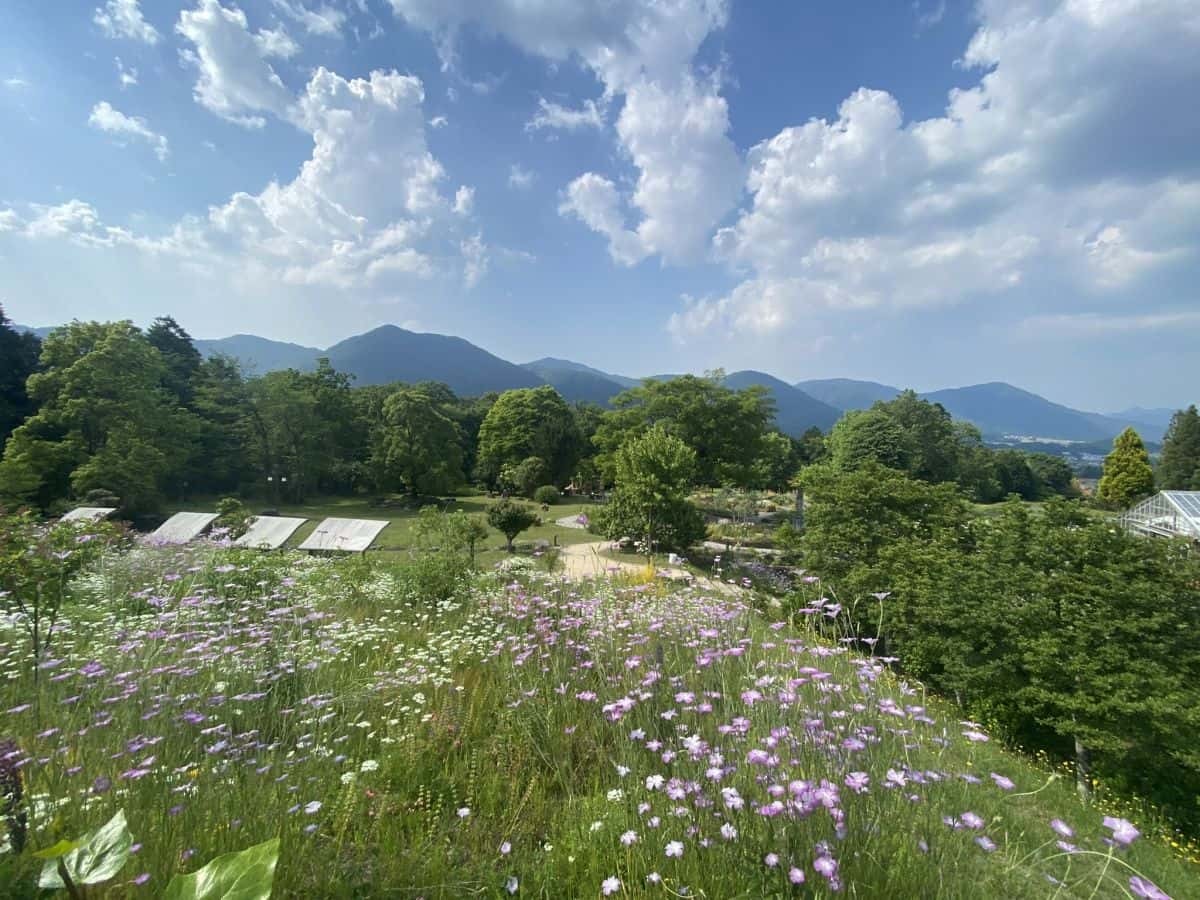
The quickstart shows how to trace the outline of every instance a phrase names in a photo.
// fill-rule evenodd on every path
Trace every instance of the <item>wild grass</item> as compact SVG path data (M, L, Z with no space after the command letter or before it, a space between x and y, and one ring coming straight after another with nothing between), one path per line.
M484 574L448 602L427 604L402 568L376 559L331 560L205 548L141 549L107 557L76 581L66 620L35 696L21 631L0 629L0 735L14 739L28 803L31 850L77 834L124 808L140 849L104 896L155 897L174 873L278 835L283 839L274 897L659 896L1126 897L1150 880L1174 897L1196 896L1197 869L1144 836L1125 846L1055 773L1006 752L948 706L894 677L887 663L817 636L814 621L835 622L841 613L814 596L806 614L774 622L745 601L649 584L574 584L532 572ZM0 854L0 896L31 897L39 864L28 855Z

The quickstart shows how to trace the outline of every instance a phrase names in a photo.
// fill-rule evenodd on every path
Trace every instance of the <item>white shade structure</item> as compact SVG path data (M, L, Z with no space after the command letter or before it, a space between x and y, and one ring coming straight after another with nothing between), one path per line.
M77 507L64 514L59 521L96 521L106 519L114 514L118 508L102 507Z
M247 531L233 542L238 546L272 550L280 548L307 520L306 518L267 516L254 517Z
M190 542L207 530L218 517L216 513L179 512L173 515L149 536L151 540L158 543L175 544L182 544Z
M379 534L389 523L384 520L370 520L335 518L326 518L317 527L300 545L300 550L325 551L366 552Z

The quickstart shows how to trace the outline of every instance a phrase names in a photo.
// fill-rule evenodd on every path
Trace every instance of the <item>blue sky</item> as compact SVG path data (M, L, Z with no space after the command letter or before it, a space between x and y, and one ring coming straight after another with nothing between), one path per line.
M979 2L750 2L746 0L234 0L45 2L9 0L0 48L0 301L13 320L37 326L77 318L148 320L170 312L198 338L246 332L323 347L384 322L463 336L513 361L559 355L625 374L756 367L786 379L858 376L924 389L1003 379L1071 404L1096 409L1193 403L1200 364L1200 111L1187 97L1200 82L1200 10L1192 0L983 0Z

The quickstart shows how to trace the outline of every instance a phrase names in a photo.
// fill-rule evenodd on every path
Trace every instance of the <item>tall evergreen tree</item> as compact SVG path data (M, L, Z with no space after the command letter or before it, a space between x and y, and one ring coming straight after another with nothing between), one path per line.
M0 450L11 432L35 411L35 405L26 392L26 380L37 368L41 344L35 335L16 331L0 306Z
M1200 414L1195 404L1176 412L1173 417L1164 439L1158 474L1160 485L1166 489L1189 490L1200 490Z
M1115 506L1127 506L1137 499L1154 491L1154 477L1146 449L1141 438L1131 426L1126 429L1115 439L1113 449L1105 459L1103 473L1096 490L1100 499Z

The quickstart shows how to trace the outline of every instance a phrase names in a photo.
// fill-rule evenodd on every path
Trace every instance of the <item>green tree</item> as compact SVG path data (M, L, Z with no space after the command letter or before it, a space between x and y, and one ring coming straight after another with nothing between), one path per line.
M487 523L505 535L506 541L506 549L511 554L514 550L513 541L518 534L540 523L540 518L527 505L505 498L492 505L487 512Z
M779 432L770 432L764 438L760 457L755 464L754 486L780 491L786 490L791 480L799 468L799 442L786 436Z
M1078 491L1075 485L1074 473L1069 464L1061 457L1045 453L1030 453L1027 457L1027 463L1036 481L1039 499L1052 496L1073 497L1078 496Z
M320 359L316 371L302 373L294 369L272 372L248 382L246 411L248 443L252 452L256 480L264 486L279 485L281 477L288 479L279 499L301 500L312 492L336 492L350 489L354 484L367 440L350 385L350 376L334 370L327 359Z
M412 387L396 391L384 401L376 448L377 455L375 465L382 482L401 484L412 494L438 494L448 492L461 484L463 479L461 437L459 428L422 387Z
M435 549L440 552L461 553L474 565L477 547L489 534L487 525L481 516L468 514L462 510L443 512L432 506L427 506L420 511L414 529L418 544L426 549Z
M548 484L551 479L550 467L540 457L529 457L519 462L507 464L502 468L498 482L503 490L526 497L532 497L535 490L540 486Z
M43 344L40 371L29 378L28 391L40 409L15 431L7 444L0 480L14 479L25 486L24 496L44 508L58 500L93 489L107 488L122 498L126 513L156 508L169 482L184 468L195 432L196 419L163 388L165 365L161 355L129 321L106 324L75 322L52 333Z
M13 430L35 411L35 404L26 392L26 380L37 368L41 342L34 334L16 332L0 307L0 451Z
M764 456L764 443L771 432L775 414L774 402L766 388L755 386L736 391L723 385L724 373L719 369L703 377L687 375L667 380L648 380L638 387L626 391L613 398L614 409L605 414L592 439L600 454L597 462L609 482L616 479L616 457L619 450L629 439L659 424L696 453L695 483L713 486L729 483L750 488L761 474L759 465Z
M852 595L889 590L893 569L885 563L884 550L899 540L913 538L928 542L945 535L957 536L968 517L967 503L953 484L931 485L911 478L902 472L869 460L849 470L827 463L804 469L799 478L806 500L804 545L804 564L832 581L839 589Z
M1200 490L1200 413L1194 404L1174 414L1164 438L1158 472L1158 479L1163 489L1190 490Z
M505 466L518 464L532 456L543 460L549 468L550 480L556 484L563 484L570 478L579 453L580 437L572 410L555 390L548 386L506 391L492 404L480 426L477 464L476 468L480 477L489 484L496 484Z
M952 417L942 406L922 399L912 390L905 390L891 401L875 403L873 409L884 411L899 428L904 438L906 469L913 477L934 483L954 480L957 474L960 445Z
M1037 477L1031 468L1028 455L1020 451L1012 449L1000 449L992 454L996 474L1000 485L1002 498L1014 493L1027 501L1038 500L1041 494Z
M165 364L164 385L183 405L191 404L194 388L193 382L202 362L202 357L189 334L170 316L156 318L146 333L147 341L161 353Z
M687 444L659 425L631 439L618 450L615 459L616 485L608 504L596 515L596 527L608 538L631 536L643 542L648 554L658 550L684 550L704 536L704 519L686 497L697 472L697 455Z
M1154 476L1144 444L1136 431L1131 427L1126 429L1115 439L1112 451L1105 459L1103 472L1097 488L1098 498L1113 506L1128 506L1134 501L1151 493L1154 488Z
M867 410L853 410L848 412L835 424L826 442L833 465L844 471L872 463L907 472L910 462L909 442L905 433L886 410L877 406Z

